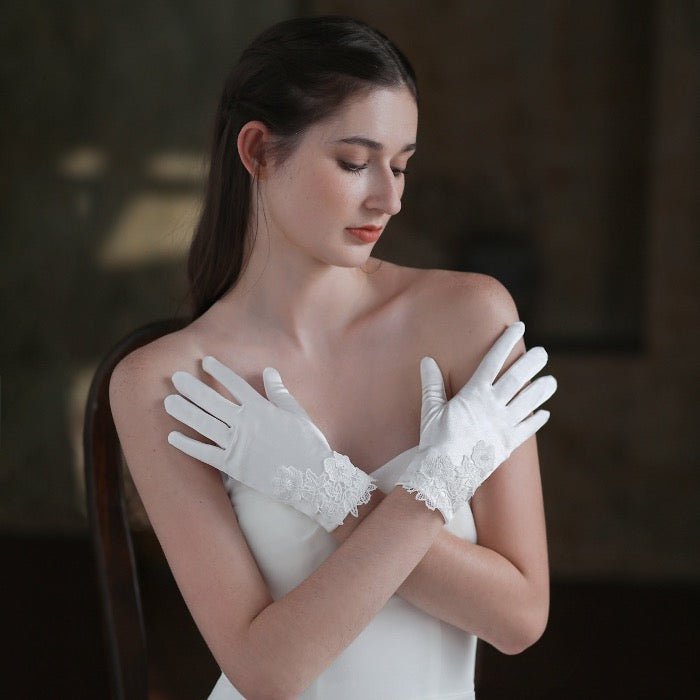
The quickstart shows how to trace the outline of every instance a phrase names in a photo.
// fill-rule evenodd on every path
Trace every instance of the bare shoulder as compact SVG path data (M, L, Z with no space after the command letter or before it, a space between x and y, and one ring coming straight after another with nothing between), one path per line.
M192 353L195 348L195 344L192 334L187 328L164 335L134 350L121 359L114 369L110 386L110 391L118 389L125 381L136 379L158 381L159 378L168 377L177 369L189 369L181 365ZM167 371L173 366L172 372Z
M426 270L416 282L415 309L423 329L432 336L436 358L446 376L450 390L464 385L478 365L479 361L505 329L519 318L517 307L511 294L504 284L492 276L480 273L437 269ZM525 349L521 339L504 365L504 371Z
M528 595L527 603L513 612L522 619L520 637L512 644L518 652L535 642L541 635L547 623L549 604L549 586L548 559L543 500L536 435L531 435L481 485L470 502L478 536L479 545L497 552L515 566L514 573L520 572ZM440 341L444 346L450 398L467 383L483 358L507 327L520 319L515 301L506 286L492 276L472 273L459 273L445 281L440 292L444 297L446 313L452 320L452 326L442 334ZM506 359L496 378L502 376L527 350L524 337L519 339Z
M426 312L432 317L436 311L478 313L479 311L488 313L500 310L507 315L517 313L513 299L507 288L495 277L482 273L431 268L415 268L389 263L385 274L391 281L410 297L415 306L415 313Z
M265 675L263 660L255 658L249 644L248 629L255 616L273 601L239 525L219 471L173 448L166 439L170 431L176 430L200 442L203 436L170 416L164 409L164 398L175 391L170 379L175 370L186 370L205 381L195 366L198 355L195 337L184 329L147 344L126 356L115 368L110 381L110 404L121 447L135 485L185 602L219 666L241 689L256 691Z
M220 476L214 469L190 458L176 450L167 441L168 432L176 429L194 439L201 439L200 435L174 419L165 411L164 400L169 394L176 393L171 378L174 371L183 370L198 375L191 337L183 329L157 339L129 353L115 366L110 380L109 391L110 406L120 442L129 470L157 535L169 536L165 531L159 532L160 519L167 520L170 500L168 495L172 488L208 490L208 496L216 493L220 507L226 496Z
M520 651L541 636L548 617L549 599L548 561L543 501L536 438L534 434L517 448L476 491L470 503L480 545L497 552L510 561L522 575L529 594L528 603L513 613L521 616L523 636L513 644ZM520 319L512 295L503 283L490 275L439 270L435 271L425 292L433 315L426 311L425 322L436 334L436 344L442 359L436 358L447 380L446 392L450 398L469 381L484 356L507 327ZM526 351L525 338L520 338L499 371L499 377Z
M429 305L439 303L439 308L453 314L488 315L495 313L517 314L512 296L506 287L495 277L483 273L436 269L425 270L422 282L422 290Z
M110 379L109 394L113 415L117 421L115 411L130 410L135 407L135 401L145 410L149 409L160 413L163 407L162 400L169 394L175 392L170 378L175 371L182 370L197 375L198 371L196 359L201 355L196 336L188 326L158 338L130 352L115 366Z

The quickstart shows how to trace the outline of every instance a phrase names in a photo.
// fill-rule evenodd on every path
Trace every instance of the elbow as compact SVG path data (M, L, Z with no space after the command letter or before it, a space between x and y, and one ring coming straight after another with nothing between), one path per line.
M296 700L300 696L295 693L293 694L286 691L271 691L265 694L261 693L254 696L245 696L248 697L255 698L259 700Z
M292 692L286 688L282 689L278 687L270 687L269 682L267 692L260 692L254 696L249 696L252 698L256 698L260 700L297 700L300 694L296 692Z
M233 683L237 690L248 700L297 700L299 693L291 691L288 687L282 687L284 684L277 673L257 673L254 679L248 678L244 684Z
M281 690L275 686L270 677L244 687L236 685L235 686L243 696L249 700L295 700L299 697L297 693L293 693L287 690Z
M286 688L279 689L279 686L274 687L270 687L270 683L268 681L268 691L265 693L258 693L256 697L262 700L297 700L300 694L296 692L293 692Z
M258 675L258 685L256 690L253 694L244 696L256 700L298 700L303 691L302 684L303 682L299 676L298 669L290 674L284 673L282 667L273 659L269 659L272 665L268 667Z
M224 665L220 664L222 672L242 697L248 700L297 700L300 693L296 691L296 674L284 674L284 667L266 642L253 634L252 624L240 643L231 652Z
M282 678L279 669L272 668L266 664L250 662L239 666L235 669L227 669L222 667L222 672L239 693L248 700L296 700L300 694L290 690L288 680ZM242 673L242 668L246 669L246 674Z
M527 616L525 621L513 630L507 642L499 647L499 650L506 655L516 655L521 653L536 643L543 635L548 623L548 611L535 615L531 614Z
M516 655L521 653L536 643L541 637L544 630L538 632L521 635L509 641L508 645L501 646L500 650L503 654L510 655Z

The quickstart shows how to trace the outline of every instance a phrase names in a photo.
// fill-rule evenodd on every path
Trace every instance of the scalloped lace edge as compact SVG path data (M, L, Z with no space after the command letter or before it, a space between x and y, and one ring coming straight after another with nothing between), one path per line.
M359 518L358 506L369 503L372 492L378 487L375 479L352 464L347 456L333 451L332 455L323 460L323 470L319 473L308 468L303 471L291 465L280 466L273 478L273 496L284 503L304 502L310 505L314 513L323 516L328 522L337 526L343 524L347 513Z
M409 493L416 494L416 500L424 502L430 510L440 510L446 522L452 519L459 508L471 499L475 491L494 469L495 447L480 439L473 447L470 455L463 455L461 464L455 464L447 454L436 452L429 453L413 468L409 467L396 484L401 486Z

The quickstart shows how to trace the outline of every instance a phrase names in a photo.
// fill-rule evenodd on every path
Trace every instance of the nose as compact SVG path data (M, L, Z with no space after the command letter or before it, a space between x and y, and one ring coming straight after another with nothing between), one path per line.
M401 197L403 190L403 177L396 177L392 170L387 173L383 172L378 174L372 183L370 196L367 199L367 206L371 208L379 209L388 214L393 216L399 213L401 209Z

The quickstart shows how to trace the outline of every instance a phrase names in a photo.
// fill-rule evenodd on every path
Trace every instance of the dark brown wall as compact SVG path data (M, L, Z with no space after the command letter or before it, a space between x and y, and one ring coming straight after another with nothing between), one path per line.
M196 213L209 120L225 72L258 29L298 12L351 14L376 25L404 49L417 70L421 95L418 152L411 162L403 208L376 254L407 265L481 270L497 276L511 289L527 327L528 345L545 344L560 389L551 401L552 419L539 437L552 572L557 576L668 579L699 577L697 407L698 288L697 115L698 5L680 0L635 2L577 1L396 3L368 2L122 4L112 17L84 2L67 11L15 7L14 35L6 42L11 127L3 135L3 233L0 237L2 392L0 527L6 531L83 532L80 432L87 383L100 356L123 334L143 322L176 312L184 287L183 255Z

